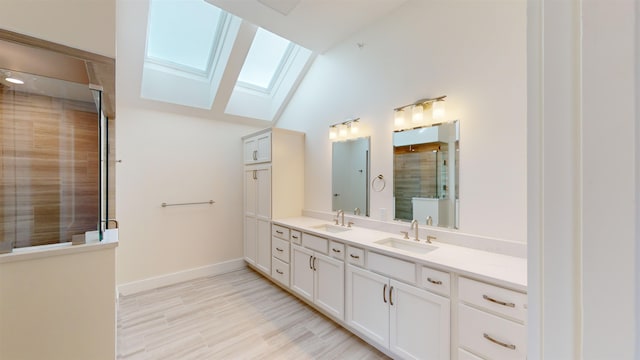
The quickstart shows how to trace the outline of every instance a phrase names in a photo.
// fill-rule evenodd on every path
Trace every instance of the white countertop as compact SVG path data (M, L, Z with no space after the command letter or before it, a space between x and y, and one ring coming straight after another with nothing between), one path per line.
M336 233L315 229L314 226L331 223L325 220L308 217L295 217L275 220L272 223L292 228L308 233L340 241L349 244L366 248L381 253L391 255L442 270L452 272L490 282L516 290L526 292L527 288L527 259L494 253L433 241L432 245L438 248L425 254L418 254L377 244L374 242L387 238L402 239L402 235L353 226L350 230ZM425 243L425 239L421 239L420 243Z

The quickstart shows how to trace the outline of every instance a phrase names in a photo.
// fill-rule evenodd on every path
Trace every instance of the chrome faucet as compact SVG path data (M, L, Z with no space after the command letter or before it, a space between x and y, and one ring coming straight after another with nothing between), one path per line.
M432 240L436 240L437 239L436 236L428 235L426 239L427 244L428 243L432 243Z
M431 226L433 225L433 218L430 216L429 215L426 219L426 225Z
M361 215L361 211L359 207L356 207L354 210L354 215L358 216Z
M336 226L337 224L338 220L341 216L341 226L345 226L344 217L344 211L340 209L340 210L337 211L336 218Z
M419 236L418 238L419 232L418 222L415 218L411 223L411 230L414 230L415 227L415 236L414 240L417 241L419 241Z

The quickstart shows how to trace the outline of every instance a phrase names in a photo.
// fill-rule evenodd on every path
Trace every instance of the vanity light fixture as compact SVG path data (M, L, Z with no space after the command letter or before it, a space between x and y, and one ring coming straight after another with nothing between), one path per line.
M445 115L445 105L444 100L436 100L436 101L432 103L432 117L434 121L436 121L443 120Z
M345 124L340 124L342 125L338 125L338 134L339 138L344 138L346 137L348 133L347 129L347 125Z
M402 127L404 123L405 109L411 108L411 122L415 124L423 123L424 117L424 111L431 105L432 117L434 121L443 119L445 114L444 101L447 95L445 95L434 98L421 99L411 104L408 104L394 109L394 125L397 127Z
M396 109L394 115L394 123L395 127L401 127L404 125L405 119L405 113L404 109Z
M356 135L359 131L359 118L355 118L338 123L330 125L329 130L329 140L344 139L351 135Z
M338 130L336 126L335 125L331 125L329 129L329 139L332 140L336 139L338 136Z
M424 109L422 104L417 104L413 106L412 111L412 123L417 124L422 123L424 116L423 111L424 113Z

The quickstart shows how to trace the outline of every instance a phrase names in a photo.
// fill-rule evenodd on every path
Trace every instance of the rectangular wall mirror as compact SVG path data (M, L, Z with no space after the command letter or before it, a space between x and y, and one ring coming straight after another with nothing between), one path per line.
M453 121L420 128L394 132L393 137L395 219L409 221L416 219L420 224L459 229L459 193L458 189L459 177L459 121Z
M337 142L332 143L332 211L344 210L346 214L369 216L369 191L370 137L360 138Z

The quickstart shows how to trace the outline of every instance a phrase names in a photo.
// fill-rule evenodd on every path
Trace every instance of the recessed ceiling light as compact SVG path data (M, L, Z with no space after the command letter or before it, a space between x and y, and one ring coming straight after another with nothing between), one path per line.
M14 84L18 84L20 85L24 84L24 81L21 80L16 78L6 77L8 78L5 78L6 81Z

